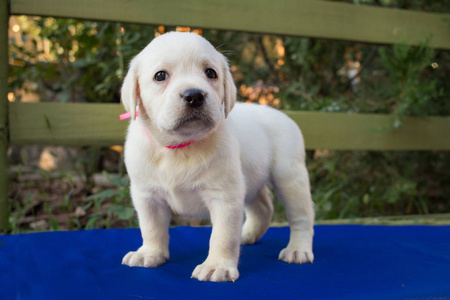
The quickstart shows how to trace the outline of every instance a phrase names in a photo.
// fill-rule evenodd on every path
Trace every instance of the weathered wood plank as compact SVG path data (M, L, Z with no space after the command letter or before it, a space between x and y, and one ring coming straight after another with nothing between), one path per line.
M8 228L8 222L9 208L7 192L8 182L8 166L7 162L8 136L8 105L7 94L8 90L7 86L8 80L8 14L8 0L0 0L0 233Z
M337 39L366 42L394 44L400 42L418 44L430 37L429 45L438 48L450 49L450 14L427 13L326 1L308 0L285 0L281 1L265 0L174 0L170 1L152 0L135 0L131 1L115 0L11 0L11 14L19 14L64 17L164 25L178 25L229 30Z
M394 123L394 116L389 115L367 114L328 113L314 112L286 112L299 125L303 132L307 148L312 149L357 150L450 150L450 117L405 118L403 125L399 129L385 129Z
M125 134L127 122L119 120L119 115L124 111L121 105L113 104L79 104L39 103L10 103L10 143L14 145L36 144L43 145L107 145L122 144Z
M316 220L316 224L330 225L353 224L380 225L393 225L397 226L410 225L450 225L450 213L444 213L442 214L416 215L389 216L376 217L358 218L343 219L325 220ZM287 222L286 224L278 224L282 226L287 226Z
M450 118L440 117L416 118L407 118L401 128L394 130L381 130L393 122L393 117L388 115L353 114L339 113L309 112L286 112L302 129L308 149L363 150L450 150ZM62 104L42 103L36 104L10 103L11 144L21 145L28 144L94 145L105 145L122 144L128 122L119 120L118 115L124 111L120 104Z

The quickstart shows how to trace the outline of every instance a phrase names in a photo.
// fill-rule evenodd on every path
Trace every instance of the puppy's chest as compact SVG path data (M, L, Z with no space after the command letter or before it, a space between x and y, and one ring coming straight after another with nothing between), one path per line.
M179 214L184 215L199 217L209 217L209 212L204 203L199 192L195 190L172 189L166 192L166 200L168 204L174 212Z
M209 212L204 202L203 196L201 192L203 187L194 188L176 185L167 185L167 183L156 180L149 182L149 189L156 198L166 202L173 211L178 214L205 218L209 216Z
M148 185L162 196L174 212L179 214L203 217L208 217L208 211L204 204L201 193L207 184L209 176L204 171L201 164L194 164L190 165L185 162L174 163L170 161L159 161L157 164L151 163L147 166L147 170Z
M184 190L191 189L195 189L200 186L204 185L205 181L208 181L208 174L207 170L209 165L204 163L186 160L175 160L168 158L164 158L150 162L145 165L141 165L141 168L145 168L146 177L154 184L159 186L167 190L179 189Z

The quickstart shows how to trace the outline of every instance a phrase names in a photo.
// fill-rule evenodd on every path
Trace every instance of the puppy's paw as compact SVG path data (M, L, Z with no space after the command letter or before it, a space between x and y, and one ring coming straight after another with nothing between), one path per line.
M159 266L163 264L168 260L169 256L162 254L158 254L142 246L141 248L134 252L134 251L130 252L124 256L123 261L122 259L122 264L132 267L155 267Z
M253 244L257 241L259 237L253 232L243 232L241 238L241 245L249 245Z
M288 263L304 264L305 263L312 263L314 259L314 255L312 251L311 250L307 250L295 249L285 248L280 252L279 257L278 259Z
M269 222L268 224L263 224L262 222L256 223L255 222L251 223L247 220L243 227L242 231L241 240L241 245L250 245L256 243L264 234L269 226Z
M239 273L236 267L231 265L226 265L210 264L206 262L202 264L197 266L193 272L191 278L196 278L200 281L226 282L230 281L235 282L239 277Z

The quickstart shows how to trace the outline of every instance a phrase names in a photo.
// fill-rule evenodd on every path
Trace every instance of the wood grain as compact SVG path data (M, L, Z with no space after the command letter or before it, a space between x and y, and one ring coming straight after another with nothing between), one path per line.
M284 0L280 1L266 0L181 0L162 1L158 0L63 0L11 0L11 14L19 14L61 17L162 25L179 25L206 28L310 37L325 38L386 44L403 43L418 44L430 39L429 46L437 48L450 49L450 14L428 13L327 1L309 0Z
M361 150L450 150L450 118L442 117L412 118L405 118L404 125L397 129L387 129L394 121L393 116L387 115L312 112L286 112L299 126L302 130L308 149ZM128 121L119 121L119 114L123 113L123 107L118 104L97 104L11 103L10 108L11 144L20 145L32 144L73 145L110 145L123 144Z
M7 84L8 80L8 15L7 11L8 5L8 0L0 0L0 233L8 227L9 206L8 201L8 165L7 161L8 137L8 102L7 98L8 88Z

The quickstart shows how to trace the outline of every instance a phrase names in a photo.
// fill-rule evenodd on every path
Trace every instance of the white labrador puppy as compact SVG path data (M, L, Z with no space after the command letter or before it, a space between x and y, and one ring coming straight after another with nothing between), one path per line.
M313 261L312 247L314 212L305 160L304 142L300 131L294 122L282 113L269 107L236 103L236 91L226 58L216 50L207 40L193 33L179 33L173 32L157 37L139 54L132 60L122 88L122 103L132 118L128 130L125 147L125 161L131 181L131 194L138 217L144 244L135 252L129 252L123 259L123 264L130 266L156 267L169 260L169 227L171 212L200 217L211 217L212 229L208 258L193 271L192 277L202 281L235 281L240 276L237 268L241 244L253 244L264 234L269 226L273 211L271 194L266 184L271 181L277 195L284 205L291 230L289 244L279 255L279 259L289 263L305 263Z

